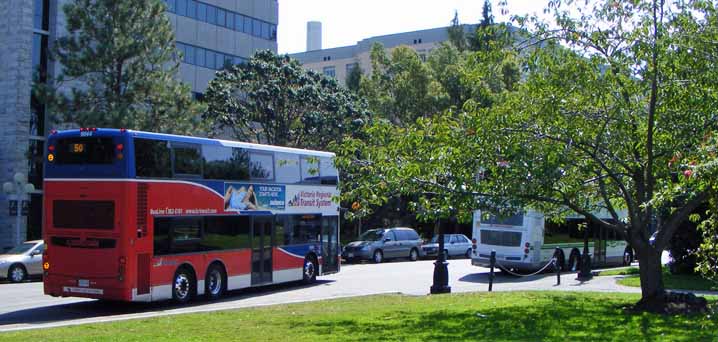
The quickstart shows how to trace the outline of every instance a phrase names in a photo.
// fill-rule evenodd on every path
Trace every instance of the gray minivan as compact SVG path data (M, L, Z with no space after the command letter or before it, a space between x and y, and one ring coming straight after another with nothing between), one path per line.
M350 242L343 248L342 257L349 262L361 260L371 260L376 263L380 263L386 259L401 258L408 258L412 261L415 261L422 256L420 247L422 242L415 230L411 228L397 227L398 228L375 229L369 230L362 234L357 241Z

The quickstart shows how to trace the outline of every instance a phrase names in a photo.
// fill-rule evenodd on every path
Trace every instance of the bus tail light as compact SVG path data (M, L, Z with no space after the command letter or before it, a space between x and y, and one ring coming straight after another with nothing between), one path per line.
M126 259L124 256L120 256L118 261L119 265L118 270L118 280L123 282L125 274L126 267L125 269L126 263Z

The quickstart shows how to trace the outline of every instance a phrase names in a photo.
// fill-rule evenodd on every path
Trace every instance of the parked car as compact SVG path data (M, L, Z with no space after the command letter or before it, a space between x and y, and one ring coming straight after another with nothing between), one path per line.
M472 243L464 234L444 234L444 247L447 258L452 257L463 257L470 258L471 256ZM437 257L439 246L438 234L434 238L422 246L422 251L425 256L430 257Z
M31 276L42 276L42 256L45 246L43 240L34 240L25 242L6 252L0 256L0 278L5 278L10 281L15 283L24 281Z
M361 260L371 260L376 263L380 263L387 259L400 258L408 258L414 262L421 256L421 240L415 230L411 228L397 227L396 228L378 229L369 230L362 234L357 241L350 242L342 249L342 257L349 262Z

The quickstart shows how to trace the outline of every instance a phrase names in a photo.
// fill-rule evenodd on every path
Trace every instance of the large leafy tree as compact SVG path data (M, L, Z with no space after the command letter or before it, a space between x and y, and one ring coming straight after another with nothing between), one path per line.
M53 57L61 63L61 75L47 86L39 84L35 90L49 106L50 111L66 122L74 123L83 126L108 127L119 127L177 133L192 134L200 122L198 114L203 109L192 101L190 89L176 78L179 61L171 25L164 13L166 8L162 0L74 0L63 6L67 24L67 35L58 39L53 50Z
M661 275L660 254L682 222L709 197L709 189L685 168L691 163L685 159L698 154L703 142L717 126L715 113L718 108L717 69L711 64L718 58L716 6L710 1L687 1L668 7L661 1L599 1L583 7L581 1L551 1L549 9L556 19L555 26L532 20L535 36L526 43L542 45L526 56L524 79L511 90L503 91L490 108L465 104L466 114L424 120L401 130L382 124L370 128L364 141L348 140L340 153L340 166L362 175L366 182L346 194L376 201L379 192L399 191L423 194L416 203L417 210L445 215L456 209L466 219L470 210L476 208L507 210L531 207L558 218L570 212L580 213L594 224L616 232L630 243L640 261L642 299L637 307L658 311L665 310L664 286ZM613 220L606 220L596 215L600 210L609 213ZM655 243L649 243L652 226L657 232ZM659 208L665 215L656 215Z
M331 142L341 141L343 135L353 132L355 124L361 126L369 116L365 103L352 92L338 84L335 79L304 68L295 60L291 59L286 55L280 56L266 50L257 52L247 63L234 66L218 73L205 94L208 110L204 117L216 123L218 129L231 132L235 138L244 141L286 146L323 149Z

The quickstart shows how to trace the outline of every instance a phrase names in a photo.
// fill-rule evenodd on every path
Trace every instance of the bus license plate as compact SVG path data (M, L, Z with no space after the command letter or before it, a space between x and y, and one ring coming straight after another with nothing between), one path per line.
M103 289L82 288L78 287L63 287L63 291L66 292L73 293L88 294L99 295L103 295L104 291Z
M89 287L89 280L81 279L79 279L78 282L78 286L81 287Z

